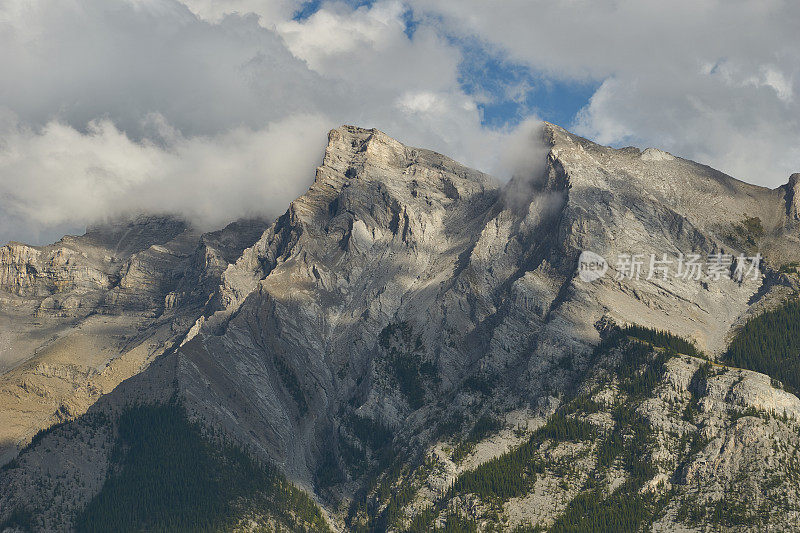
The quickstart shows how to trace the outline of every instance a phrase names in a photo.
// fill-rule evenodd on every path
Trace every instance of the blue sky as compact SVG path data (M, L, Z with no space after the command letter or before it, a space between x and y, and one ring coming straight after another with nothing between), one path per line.
M587 105L591 97L600 85L597 81L562 80L550 77L525 65L512 61L500 51L495 50L488 44L475 39L454 39L453 41L463 52L463 60L459 66L459 82L466 93L472 95L484 95L485 101L479 104L482 114L482 124L491 128L513 127L532 115L544 120L567 127L572 126L579 111Z

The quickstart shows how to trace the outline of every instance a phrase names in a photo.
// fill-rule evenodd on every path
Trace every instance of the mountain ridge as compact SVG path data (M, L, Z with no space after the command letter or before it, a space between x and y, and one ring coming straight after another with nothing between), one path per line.
M782 264L800 259L800 243L789 184L772 190L750 185L703 166L659 151L604 148L546 123L541 132L546 155L541 176L517 176L506 185L434 152L404 146L379 131L346 126L331 131L325 155L309 190L272 223L242 223L217 237L187 236L184 242L153 244L131 255L102 315L126 315L130 305L143 312L136 363L62 414L61 420L83 428L82 411L118 412L133 401L180 399L191 417L239 442L261 460L268 460L325 506L337 528L351 528L369 517L353 506L362 491L385 521L396 504L411 519L447 494L445 488L464 472L520 445L597 376L610 375L627 388L632 377L614 375L614 361L634 348L615 348L596 359L603 321L657 327L691 339L712 358L723 352L737 325L797 292L797 278L781 271ZM608 276L587 284L577 277L578 256L586 249L607 257L628 253L763 253L765 260L756 280L616 280L613 261ZM773 391L770 382L739 369L705 379L709 426L726 435L723 420L742 404L765 411L800 412L793 395ZM37 460L90 448L100 469L70 473L95 480L77 491L86 502L113 466L110 457L90 443L74 441L60 451L44 451L49 438L61 440L65 429L38 441L15 466L0 476L36 501ZM675 357L659 368L659 393L690 406L698 392L692 381L703 361ZM370 475L404 487L422 456L444 468L441 480L426 473L422 501L388 502L369 486ZM651 431L680 426L654 397L633 401L612 388L602 390L608 401L636 411L651 402ZM34 259L0 254L7 294ZM89 302L95 289L77 283L37 297L57 301L66 293ZM359 424L389 431L391 444L370 445ZM16 375L2 374L7 395L19 395L30 375ZM500 513L519 524L537 515L506 502ZM383 445L409 470L390 481ZM464 442L465 464L459 464L445 450L449 438ZM551 503L540 519L553 525L564 508ZM500 432L472 432L480 419L488 429L499 419ZM34 431L18 432L11 446L24 445ZM97 380L93 375L74 380L78 390ZM597 427L614 427L614 420L598 414ZM15 498L0 500L0 518ZM217 243L226 235L235 243L225 249ZM682 454L665 446L660 453L678 458ZM52 528L63 523L42 510ZM554 487L530 498L551 498ZM517 437L508 423L527 428ZM562 496L570 500L579 494L569 488ZM698 480L715 479L713 471Z

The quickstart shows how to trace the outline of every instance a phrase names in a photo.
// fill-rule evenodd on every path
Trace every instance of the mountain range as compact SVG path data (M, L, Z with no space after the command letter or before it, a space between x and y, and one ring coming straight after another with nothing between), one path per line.
M545 122L529 150L542 160L504 183L432 151L408 147L379 131L346 126L333 130L311 188L275 220L245 219L203 234L177 216L143 215L101 224L45 247L11 242L0 249L0 464L0 530L65 531L153 530L516 531L790 531L800 529L800 343L797 269L800 264L800 173L775 190L748 184L703 165L651 148L605 148ZM595 280L581 276L587 251L605 268Z

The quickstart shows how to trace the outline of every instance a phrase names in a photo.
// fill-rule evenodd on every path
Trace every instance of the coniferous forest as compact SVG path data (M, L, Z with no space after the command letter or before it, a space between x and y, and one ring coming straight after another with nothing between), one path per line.
M764 313L748 321L731 342L724 356L725 361L730 365L760 372L768 375L774 379L780 381L785 389L795 394L800 393L800 300L791 300L778 308Z
M633 324L621 328L622 333L626 335L643 341L655 346L670 349L678 353L699 357L703 356L693 342L673 334L669 332L637 325Z
M189 421L181 405L173 403L168 405L140 405L127 409L118 420L118 440L112 453L115 472L110 475L101 491L77 518L76 529L82 532L109 532L142 531L187 532L232 530L244 518L276 530L279 525L286 531L327 531L328 527L319 509L310 497L292 485L271 465L261 464L236 445L212 441L203 435L200 425Z

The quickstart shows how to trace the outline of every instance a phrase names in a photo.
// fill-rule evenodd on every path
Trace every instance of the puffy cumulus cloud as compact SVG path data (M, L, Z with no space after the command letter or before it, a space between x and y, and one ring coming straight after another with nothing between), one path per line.
M461 52L430 25L420 24L412 35L405 33L406 5L391 0L355 9L343 3L326 3L313 15L297 22L290 17L303 3L290 0L275 2L176 0L69 0L57 3L35 0L28 2L0 2L0 95L0 218L0 239L44 239L112 215L137 211L178 212L206 228L249 214L277 214L309 185L321 156L326 131L343 123L377 127L406 142L440 150L489 171L505 133L484 130L476 103L462 91L457 78Z
M419 91L448 92L462 94L458 82L458 67L461 57L459 49L440 36L433 26L420 25L411 37L406 33L404 15L408 8L402 2L389 0L353 10L345 3L329 3L305 20L285 22L277 26L277 30L293 54L307 64L311 70L328 79L347 81L347 89L352 92L353 106L362 107L376 101L386 104L402 92L415 90Z
M336 73L336 68L341 66L342 58L352 57L362 48L373 49L379 51L394 51L395 59L404 52L413 48L404 32L404 23L401 16L406 8L401 2L384 2L371 7L363 6L353 12L346 3L329 3L303 21L285 21L279 25L278 29L295 55L304 59L312 69ZM345 61L344 67L350 70L359 66L364 68L363 62ZM386 57L387 63L392 58Z
M785 182L789 172L800 170L800 154L796 145L800 134L800 103L796 97L800 63L800 3L783 0L738 1L582 0L555 2L540 0L508 0L501 3L478 0L409 0L416 10L440 21L442 26L455 35L471 34L503 48L511 58L556 78L577 80L594 79L603 82L574 124L562 124L603 143L653 145L707 163L745 180L769 186Z

